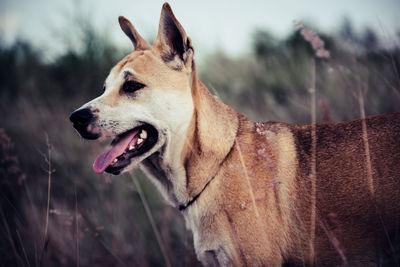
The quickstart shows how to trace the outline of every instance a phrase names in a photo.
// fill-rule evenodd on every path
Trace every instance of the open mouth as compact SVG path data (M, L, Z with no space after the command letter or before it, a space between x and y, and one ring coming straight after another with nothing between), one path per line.
M117 136L111 143L109 147L101 154L97 157L93 165L93 171L99 174L105 171L109 173L117 175L126 167L130 164L132 159L142 155L149 151L157 143L158 137L158 132L154 127L148 124L145 124L134 128Z

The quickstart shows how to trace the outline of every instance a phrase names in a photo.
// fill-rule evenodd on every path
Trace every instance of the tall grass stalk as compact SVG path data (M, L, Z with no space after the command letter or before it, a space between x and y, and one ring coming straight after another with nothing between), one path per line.
M23 262L20 256L17 251L15 243L11 233L10 228L6 219L5 215L1 206L0 207L0 211L4 227L7 234L7 237L10 244L15 257L15 259L18 264L18 266L23 266Z
M243 262L244 266L248 266L249 264L246 260L245 254L244 253L243 248L240 241L239 236L236 229L235 229L232 218L229 213L225 208L224 211L231 229L232 229L232 232L233 238L239 250L240 256L241 261ZM236 252L236 251L233 250L234 257L239 258Z
M256 203L249 176L248 175L247 169L242 155L241 149L237 138L235 141L238 151L241 164L242 165L245 176L248 186L251 199L255 214L258 220L260 220L260 217Z
M342 265L344 266L348 266L348 262L345 253L342 242L340 241L338 236L330 229L324 223L321 218L318 218L318 222L328 238L330 242L334 247L338 253L342 260Z
M309 243L310 248L309 261L314 262L315 251L314 250L315 233L316 217L316 179L317 181L316 172L316 148L317 144L316 127L316 67L315 60L316 59L312 58L311 63L311 86L310 90L311 100L311 142L312 140L311 147L311 171L310 175L311 185L311 202L310 235L310 245Z
M39 223L39 220L37 212L33 201L31 192L28 185L26 181L23 181L23 184L26 195L29 201L30 207L31 208L30 211L33 215L33 216L35 223ZM39 265L38 248L37 243L37 239L34 239L33 242L34 252L35 266L37 266Z
M45 225L43 239L43 243L40 261L41 264L49 241L48 236L49 216L50 205L51 189L51 176L53 171L51 161L51 153L52 149L47 132L45 135L46 141L47 150L47 154L43 154L44 159L47 165L48 182L47 195L47 201L46 212Z
M113 257L113 258L120 266L127 267L127 266L123 261L118 255L114 253L112 249L108 247L108 246L99 236L95 234L94 236L96 240L107 253ZM89 218L85 213L80 213L80 214L85 222L89 225L89 227L93 233L96 233L96 228L93 224L91 220Z
M17 233L18 240L20 243L23 253L26 263L26 266L30 267L30 265L26 251L25 247L20 234L18 230L16 230L16 235Z
M75 218L76 236L76 266L78 267L80 266L79 249L79 229L78 206L77 195L76 188L76 184L74 184L74 188L75 202Z
M358 90L357 94L362 122L362 137L364 146L366 161L367 178L368 186L371 196L374 197L375 192L373 183L371 159L370 150L368 138L367 127L365 118L366 116L365 115L364 100L362 92L362 86L359 80L358 85Z
M366 163L367 177L368 188L373 202L374 203L377 219L381 225L393 256L393 258L397 266L400 266L398 261L396 257L396 251L390 237L387 229L384 223L382 216L382 212L377 203L375 196L375 190L373 182L372 169L371 157L369 144L365 112L365 108L363 92L363 85L360 76L360 67L356 60L353 57L353 62L356 66L356 70L357 72L355 76L357 83L357 91L355 95L358 101L361 118L362 124L362 136L364 147ZM397 69L395 65L393 65L394 72L398 75ZM391 57L392 62L393 64L393 57ZM397 76L397 82L399 79ZM379 244L376 245L379 246Z
M136 176L135 176L130 173L129 174L129 175L134 183L144 207L147 216L150 222L153 231L156 237L157 242L160 248L165 261L165 265L168 267L172 266L165 248L160 234L155 223L151 210L144 195L140 184Z

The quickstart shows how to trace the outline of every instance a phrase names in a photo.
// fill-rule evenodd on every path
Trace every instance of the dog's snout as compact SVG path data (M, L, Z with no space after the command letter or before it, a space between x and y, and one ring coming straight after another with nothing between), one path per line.
M95 117L94 115L89 108L83 108L85 109L80 109L73 112L70 116L70 120L73 124L73 126L79 133L83 138L92 140L97 139L100 135L98 132L94 131L93 127L90 127L90 124L94 121Z
M71 122L78 125L85 125L89 124L94 117L94 116L90 109L86 108L84 109L80 109L73 112L69 117Z

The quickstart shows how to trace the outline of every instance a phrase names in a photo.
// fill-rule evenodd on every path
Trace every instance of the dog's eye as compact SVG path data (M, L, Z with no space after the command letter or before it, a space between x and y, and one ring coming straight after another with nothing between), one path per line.
M132 93L146 86L138 82L134 81L126 81L123 85L122 90L127 93Z
M104 93L106 89L105 84L103 87L103 93Z

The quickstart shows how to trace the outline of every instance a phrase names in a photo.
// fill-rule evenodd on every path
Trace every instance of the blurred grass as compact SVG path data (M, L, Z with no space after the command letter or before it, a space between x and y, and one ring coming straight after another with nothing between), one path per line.
M43 59L44 51L36 50L27 42L19 41L7 47L0 42L0 111L2 115L0 123L0 168L1 179L0 202L0 231L5 238L0 239L0 266L36 266L40 263L49 266L163 266L165 262L136 188L128 176L95 175L91 169L94 156L100 152L104 144L82 140L74 131L68 120L69 113L84 103L100 94L105 77L112 66L128 52L121 49L89 23L81 23L79 38L81 44L78 48L72 44L65 52L50 62ZM310 123L309 92L313 51L297 31L281 41L267 32L258 29L254 32L252 53L230 57L220 50L205 56L200 67L200 79L226 103L255 120L262 121L271 120L301 123ZM355 34L348 23L337 35L329 36L319 33L331 55L330 60L316 60L316 74L317 101L321 104L317 111L317 120L321 122L328 111L330 119L336 122L360 117L356 89L361 86L365 102L365 110L367 115L400 111L400 78L399 74L400 52L398 44L384 48L374 32L368 29L361 35ZM169 257L173 266L194 266L199 265L194 254L191 233L186 230L183 219L177 210L165 205L153 186L149 184L140 171L135 171L134 175L138 176ZM49 237L46 246L43 241L47 199L47 166L42 154L47 151L45 135L48 135L52 150L51 163L53 167L49 216ZM394 44L400 41L396 36Z

